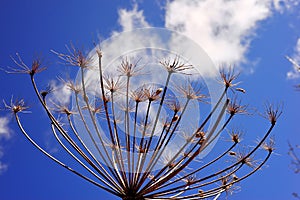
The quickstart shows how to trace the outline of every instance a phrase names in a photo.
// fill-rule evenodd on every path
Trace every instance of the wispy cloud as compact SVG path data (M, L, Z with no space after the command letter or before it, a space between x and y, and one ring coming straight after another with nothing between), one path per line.
M0 117L0 140L3 136L3 138L8 139L9 139L11 135L11 131L8 125L9 121L10 120L6 117Z
M9 123L9 118L7 117L0 117L0 143L2 139L2 138L7 139L9 139L11 136L11 132L12 132L8 125ZM0 160L0 175L5 171L7 170L8 166L8 165L4 163ZM3 149L1 145L1 142L0 144L0 159L1 159L4 153L3 154Z
M61 106L66 105L67 105L70 103L71 91L65 83L61 81L53 80L50 83L51 92L50 101L57 104Z
M124 31L127 31L132 30L136 28L140 28L149 27L150 25L146 20L143 13L143 10L138 10L138 8L137 4L134 4L132 10L123 9L119 9L118 13L119 15L119 23Z
M0 175L7 170L8 166L9 165L5 164L0 160ZM3 155L3 151L1 145L0 147L0 159L1 159Z
M5 171L6 171L8 166L5 164L3 164L0 160L0 175Z
M281 13L283 13L283 12L288 10L292 10L300 4L299 0L273 0L275 9Z
M292 79L299 78L300 76L300 66L299 68L300 64L300 38L298 38L297 42L294 48L294 53L291 57L287 56L286 58L290 61L293 67L293 69L287 73L287 77L288 79Z

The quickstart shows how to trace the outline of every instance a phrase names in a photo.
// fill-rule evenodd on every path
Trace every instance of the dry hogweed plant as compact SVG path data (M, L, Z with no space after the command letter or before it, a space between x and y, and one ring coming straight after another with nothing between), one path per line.
M4 103L5 107L12 112L21 131L28 140L40 151L55 162L73 173L104 190L124 200L161 199L203 199L212 198L216 199L223 193L231 193L239 188L238 183L258 171L269 159L274 149L274 141L268 138L282 112L280 108L272 105L266 105L265 118L269 121L270 125L255 146L247 145L241 140L242 131L235 129L231 130L227 128L236 115L247 114L247 106L242 105L236 94L246 92L241 88L236 88L238 75L232 68L220 70L219 83L223 87L222 92L217 94L218 98L216 102L209 103L210 96L203 80L194 75L194 67L178 56L156 62L154 74L150 65L143 61L142 57L138 59L123 57L115 67L106 67L102 63L102 52L97 48L95 56L87 56L79 50L72 46L67 54L54 52L64 62L70 65L78 67L79 71L76 81L68 80L62 80L62 84L70 90L72 100L65 104L61 104L52 97L53 93L51 87L45 90L40 90L35 82L39 73L45 69L39 60L33 60L31 67L27 66L18 55L14 61L17 67L7 69L7 73L21 73L28 74L35 93L47 116L54 136L60 146L77 163L76 168L72 168L46 150L32 138L22 123L21 114L29 109L23 99ZM220 136L230 138L216 147L214 153L208 154ZM160 78L162 83L155 83L153 78ZM263 155L258 161L257 155Z

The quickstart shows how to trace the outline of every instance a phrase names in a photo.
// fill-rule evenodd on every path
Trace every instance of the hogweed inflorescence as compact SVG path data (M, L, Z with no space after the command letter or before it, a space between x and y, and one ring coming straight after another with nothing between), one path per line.
M11 110L15 117L18 125L22 132L29 141L43 153L58 164L95 185L123 199L131 200L154 199L203 199L211 197L218 198L222 192L230 193L238 187L237 183L245 179L257 171L266 163L274 149L274 141L266 142L281 113L279 109L271 105L267 106L265 118L270 121L270 126L257 145L244 151L245 148L239 148L242 132L238 130L230 130L226 128L236 115L247 113L247 106L241 104L234 93L239 92L245 93L245 89L239 88L234 89L238 76L233 69L221 69L219 82L223 85L222 92L218 94L218 99L213 103L209 104L209 93L203 81L197 76L193 76L195 71L193 66L178 56L157 62L155 74L147 62L143 63L143 57L136 60L126 57L122 59L116 68L102 66L102 52L97 48L95 56L86 56L73 46L68 49L69 54L53 52L70 65L79 67L79 73L76 80L63 80L62 82L71 92L72 101L62 105L51 97L53 89L39 90L34 77L44 69L38 60L33 61L31 70L17 54L18 60L13 59L19 68L7 69L13 73L25 73L29 75L35 92L50 121L53 134L59 144L85 171L75 170L48 152L32 139L23 127L19 114L28 108L22 100L5 104L6 108ZM224 145L227 149L216 148L221 151L211 158L203 159L224 132L224 137L229 134L231 145ZM254 160L254 153L260 149L267 150L265 157L261 161ZM153 81L158 76L162 81L158 84ZM229 158L233 162L224 162ZM204 108L211 106L211 109Z

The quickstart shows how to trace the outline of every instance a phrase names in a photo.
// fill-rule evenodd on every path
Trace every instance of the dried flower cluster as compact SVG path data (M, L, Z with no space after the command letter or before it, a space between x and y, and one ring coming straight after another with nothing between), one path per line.
M50 120L53 134L59 144L86 172L77 171L52 155L35 142L23 127L19 114L28 109L23 100L12 102L4 106L12 111L22 132L28 140L44 154L65 168L95 185L123 199L129 200L156 199L204 199L210 197L218 198L223 192L231 193L240 188L237 184L259 170L268 160L274 149L274 140L267 141L281 113L279 108L268 105L264 117L269 120L270 126L255 147L243 148L241 140L242 132L238 130L230 130L226 128L236 115L247 114L247 106L241 104L234 93L238 92L245 93L245 89L239 88L233 89L236 85L237 74L231 69L222 69L219 74L224 88L217 102L211 105L207 103L209 97L203 85L189 78L192 66L180 61L179 57L158 63L165 72L165 85L147 84L133 88L135 78L147 74L144 68L126 58L120 64L117 70L113 73L105 73L101 62L102 52L97 50L98 67L91 66L94 60L72 46L69 50L69 54L55 53L64 61L71 65L79 67L80 72L79 81L62 81L72 91L73 101L67 105L60 105L49 100L52 89L39 90L35 80L37 73L45 70L39 61L33 61L31 70L18 55L18 60L13 59L19 68L9 69L13 72L29 74L33 87L38 98ZM213 106L207 113L199 113L202 117L199 124L188 124L189 129L183 129L183 124L189 116L185 115L189 105ZM204 152L222 135L227 136L229 132L230 141L223 145L223 149L212 158L203 159ZM184 84L176 83L174 88L180 93L180 97L174 95L170 89L177 73L187 77ZM89 72L97 75L97 89L90 89L91 81L86 77ZM253 154L261 149L266 150L265 157L258 161ZM182 143L174 148L171 141L175 137L182 138ZM61 123L61 116L65 116L65 123Z

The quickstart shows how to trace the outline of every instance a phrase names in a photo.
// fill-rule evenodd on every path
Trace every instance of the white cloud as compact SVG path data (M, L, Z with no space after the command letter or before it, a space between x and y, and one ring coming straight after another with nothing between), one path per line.
M287 78L292 79L299 78L300 76L300 66L299 68L300 64L300 38L298 38L296 45L294 49L294 52L293 56L289 57L287 55L287 59L291 62L293 66L293 70L289 71L287 74Z
M72 91L71 91L65 83L61 82L61 83L54 80L53 79L50 83L50 87L52 91L50 94L51 94L51 101L56 103L57 104L61 106L65 106L69 104L70 103L70 99Z
M3 164L0 160L0 175L7 170L8 166L5 164Z
M11 131L9 127L8 128L9 119L6 117L0 117L0 138L3 137L7 139L10 138Z
M9 119L6 117L0 117L0 142L2 138L9 139L11 135L11 130L8 126L9 122ZM5 171L7 170L8 166L9 165L5 164L0 160L0 171L0 175ZM1 147L0 145L0 159L3 155L2 145Z
M122 27L123 31L129 31L137 28L141 28L148 27L150 26L147 21L146 21L142 10L138 10L138 7L135 3L132 10L120 9L119 12L119 23Z
M189 37L202 47L217 65L222 64L239 64L248 62L246 56L252 40L259 25L259 23L269 18L273 12L282 12L290 10L299 5L299 0L221 0L217 1L211 0L172 0L166 2L165 13L165 27L179 32ZM137 4L134 4L132 10L122 9L119 10L119 23L124 31L132 30L138 28L151 26L146 20L142 10L139 10ZM115 31L113 35L117 33ZM145 37L143 35L139 37Z
M0 175L7 170L8 166L9 165L5 164L0 160ZM3 155L3 153L1 145L0 148L0 159Z
M228 63L233 64L239 64L247 61L246 56L249 47L259 23L271 16L275 4L274 4L273 0L222 0L218 1L206 0L199 1L193 0L176 0L168 2L166 9L165 26L168 28L174 29L188 36L197 42L208 54L216 64ZM277 6L279 10L281 5L277 0Z
M274 2L274 6L276 10L277 10L281 13L282 13L287 10L292 10L300 4L299 0L273 0Z

